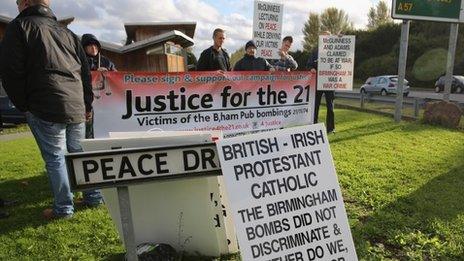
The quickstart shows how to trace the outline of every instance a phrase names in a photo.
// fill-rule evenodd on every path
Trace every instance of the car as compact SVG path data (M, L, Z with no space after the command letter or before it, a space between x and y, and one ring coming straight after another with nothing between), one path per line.
M18 124L22 123L26 123L26 119L25 114L18 110L12 103L6 94L0 83L0 110L2 121L3 123Z
M464 93L464 76L458 75L453 75L453 79L451 87L451 93ZM442 91L444 91L445 81L445 75L443 75L436 81L435 86L435 92L438 93Z
M383 76L369 77L366 81L360 88L360 93L369 94L379 94L385 96L391 94L397 94L398 76L396 75L381 75ZM405 78L403 89L403 96L409 96L409 83Z

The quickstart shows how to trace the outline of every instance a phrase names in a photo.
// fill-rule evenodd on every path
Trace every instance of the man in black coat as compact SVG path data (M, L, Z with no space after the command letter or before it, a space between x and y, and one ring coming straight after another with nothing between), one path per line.
M326 123L327 133L334 133L335 131L334 107L335 91L321 91L317 90L316 93L315 107L314 116L314 123L318 123L318 118L320 103L321 103L322 95L326 96L325 97L327 110ZM317 75L318 63L318 47L316 46L311 54L307 64L307 68L313 73ZM326 31L320 35L330 35L330 32Z
M93 97L90 72L85 53L77 36L64 26L59 23L49 6L51 0L17 0L19 15L8 24L3 41L3 46L0 56L0 71L3 81L3 85L10 99L19 110L25 112L28 123L44 159L54 198L53 208L43 210L43 215L46 219L57 218L70 218L74 213L73 198L70 188L64 156L66 151L73 152L81 151L80 139L84 138L86 118L91 116Z
M256 46L253 40L246 42L245 49L246 53L245 53L243 58L238 61L237 62L234 67L234 71L274 71L273 67L270 65L266 59L258 57L255 57L256 51Z
M231 69L229 56L226 50L222 46L226 38L225 31L222 29L218 28L213 31L213 37L214 45L204 50L201 54L197 64L197 71L230 71Z

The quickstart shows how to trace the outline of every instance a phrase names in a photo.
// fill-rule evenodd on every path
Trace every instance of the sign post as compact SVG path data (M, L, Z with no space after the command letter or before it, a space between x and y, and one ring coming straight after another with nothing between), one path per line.
M407 59L408 42L409 34L410 20L403 20L401 32L400 52L399 56L398 75L398 79L397 94L395 106L395 114L394 118L397 123L401 121L402 108L403 100L403 90L404 86L406 69Z
M392 11L392 17L395 19L416 20L420 20L442 22L448 22L455 23L464 21L464 14L463 10L464 6L464 1L460 0L448 0L444 1L438 0L430 0L426 1L422 0L393 0Z
M397 93L397 97L395 109L395 122L401 121L402 100L404 80L404 74L406 65L407 47L409 28L409 20L419 20L451 23L450 28L449 48L448 52L446 72L445 89L442 100L449 101L454 64L454 60L458 30L458 23L464 22L464 0L448 0L444 1L438 0L393 0L392 9L392 18L397 19L403 19L398 73L399 75Z
M447 58L446 75L444 92L443 96L443 100L449 102L450 99L451 87L453 80L453 74L455 59L455 55L457 42L458 32L458 24L456 23L452 23L450 27L450 36L448 53Z

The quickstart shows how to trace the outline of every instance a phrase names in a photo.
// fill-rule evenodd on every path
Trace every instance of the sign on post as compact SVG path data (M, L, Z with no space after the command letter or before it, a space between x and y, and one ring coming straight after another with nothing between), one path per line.
M396 19L417 20L421 20L443 22L452 22L456 23L464 21L464 1L460 0L393 0L392 11L392 17Z
M355 52L355 36L349 36L319 35L318 52L318 72L317 90L331 90L329 91L338 90L349 91L353 89L354 56Z
M221 140L218 144L218 151L228 193L241 252L242 260L357 260L356 254L337 178L324 125L314 125L280 130L269 132L264 136L257 134Z
M272 3L261 1L255 1L254 4L253 33L253 40L255 41L257 48L256 56L268 59L281 59L278 52L280 47L282 36L283 4Z
M149 180L185 177L216 175L220 175L220 168L215 146L214 142L209 144L203 144L173 147L153 148L119 149L118 150L74 153L66 155L66 160L71 187L75 190L92 189L108 187L113 187L143 182Z

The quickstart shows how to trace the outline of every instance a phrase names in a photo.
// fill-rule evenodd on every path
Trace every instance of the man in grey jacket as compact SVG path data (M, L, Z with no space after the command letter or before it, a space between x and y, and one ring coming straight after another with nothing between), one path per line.
M293 42L293 38L291 36L287 36L283 38L281 48L279 49L279 53L280 59L269 60L269 63L278 71L290 71L295 70L298 68L298 64L294 59L289 53L289 51L291 47Z
M16 107L25 113L29 125L44 159L54 198L53 208L44 210L43 215L46 219L71 217L74 211L73 198L70 188L64 157L65 151L74 152L81 151L80 139L84 139L85 119L91 116L93 96L91 85L91 78L86 56L77 36L65 27L59 24L55 16L49 7L50 0L17 0L19 14L7 27L3 41L3 46L0 56L0 72L2 76L4 87L9 97ZM101 197L94 200L101 201Z

